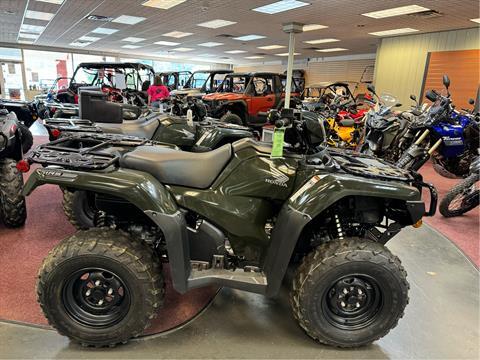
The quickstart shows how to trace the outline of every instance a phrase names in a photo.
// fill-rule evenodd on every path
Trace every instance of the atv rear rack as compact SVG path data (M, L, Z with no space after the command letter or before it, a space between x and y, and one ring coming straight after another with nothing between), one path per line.
M31 152L28 158L29 163L37 163L43 166L58 166L68 169L78 169L101 170L105 169L113 165L118 165L119 158L133 147L148 145L160 145L172 147L172 145L157 142L137 137L116 134L90 133L71 133L69 135L46 144L41 145Z

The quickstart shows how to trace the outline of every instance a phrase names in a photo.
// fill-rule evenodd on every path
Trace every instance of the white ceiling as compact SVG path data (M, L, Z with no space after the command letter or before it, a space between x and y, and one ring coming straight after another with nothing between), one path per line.
M301 53L296 57L301 59L317 57L374 53L380 38L368 33L399 28L415 28L420 33L474 27L478 25L468 19L479 17L479 1L473 0L303 0L311 5L271 15L250 10L271 3L277 0L188 0L167 10L143 6L144 0L63 0L0 0L0 43L18 43L21 24L46 26L33 45L50 46L85 50L127 53L133 57L166 55L185 59L200 58L206 54L211 56L202 58L216 62L241 63L270 61L286 59L273 54L288 52L287 48L268 50L262 50L257 47L269 45L288 45L288 35L282 32L282 24L293 21L308 24L319 24L329 28L306 32L297 36L296 52ZM405 15L379 19L362 16L363 13L414 4L440 12L442 16L427 18ZM103 22L86 19L91 14L116 18L122 15L141 17L146 19L134 25L111 22ZM219 19L237 22L235 24L215 29L201 27L196 24ZM38 20L25 17L28 10L55 14L51 20ZM70 46L83 36L101 38L85 47ZM231 38L250 34L264 35L263 39L245 42ZM180 31L194 34L181 38L166 37L161 35L173 31ZM91 32L100 26L119 30L110 35ZM333 38L341 41L312 45L303 41ZM322 53L314 50L333 47L349 49L347 51ZM181 43L177 46L156 45L159 40ZM202 47L197 44L215 42L223 45L212 47ZM137 42L121 41L128 37L135 37ZM251 56L265 56L261 59L251 60L245 58ZM194 50L171 52L176 48L185 48ZM235 50L246 51L241 53L230 53Z

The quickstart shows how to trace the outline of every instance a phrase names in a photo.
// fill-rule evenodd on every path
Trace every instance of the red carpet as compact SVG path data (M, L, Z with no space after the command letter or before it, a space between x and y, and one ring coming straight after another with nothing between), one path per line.
M477 208L459 217L447 218L443 217L438 210L435 217L425 218L425 222L429 224L456 244L478 267L480 263L479 243L480 239L479 229L480 207ZM439 202L452 187L461 180L457 179L450 179L443 177L436 173L429 161L420 171L424 178L425 182L433 183L437 189L439 196Z
M40 325L48 325L36 301L35 284L38 270L43 259L54 246L62 239L74 233L75 230L65 218L61 204L62 195L60 190L55 186L45 185L35 190L27 199L27 206L28 216L26 225L19 229L7 229L0 223L0 319L22 322ZM146 333L151 334L170 330L186 322L200 312L211 300L215 296L217 289L213 288L195 289L184 295L180 295L172 288L168 272L166 270L166 296L163 308L158 312L158 316ZM36 143L47 139L36 137Z

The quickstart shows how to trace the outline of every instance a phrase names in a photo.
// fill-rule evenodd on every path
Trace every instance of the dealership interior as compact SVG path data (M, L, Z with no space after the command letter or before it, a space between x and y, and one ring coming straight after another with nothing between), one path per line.
M473 0L0 0L0 359L60 358L331 359L478 359L480 352L479 148L480 104L480 2Z

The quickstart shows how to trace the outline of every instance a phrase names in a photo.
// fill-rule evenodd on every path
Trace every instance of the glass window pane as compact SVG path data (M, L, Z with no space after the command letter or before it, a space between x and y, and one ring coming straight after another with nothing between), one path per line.
M21 55L21 51L20 49L12 48L6 48L0 47L0 59L5 60L16 60L21 61L22 56Z

